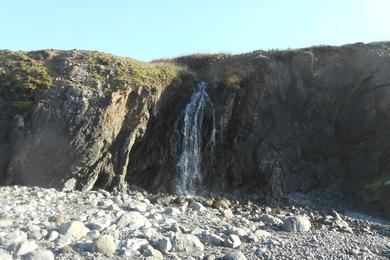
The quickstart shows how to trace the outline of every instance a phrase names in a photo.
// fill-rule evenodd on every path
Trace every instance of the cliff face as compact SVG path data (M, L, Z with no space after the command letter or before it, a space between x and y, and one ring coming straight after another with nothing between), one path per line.
M3 53L5 76L22 67L18 62L21 59L39 61L47 70L52 84L44 89L39 83L33 87L33 91L28 91L21 87L15 91L10 87L3 89L3 106L14 108L21 102L31 102L31 108L23 114L15 114L12 123L10 113L5 119L6 123L1 126L3 132L8 132L7 150L12 154L3 159L3 170L2 175L6 177L6 184L37 185L47 187L88 190L97 185L107 188L125 185L123 178L126 174L129 152L136 139L143 135L149 117L163 90L174 84L173 80L180 77L180 68L169 64L145 64L129 59L123 59L104 54L74 51L70 52L46 51L35 53ZM3 81L20 81L17 76L4 78Z
M390 43L358 44L339 47L319 47L289 51L255 52L243 55L204 55L182 57L169 62L146 64L102 54L85 52L50 52L28 53L29 58L40 63L47 71L50 81L31 81L38 87L18 95L9 90L15 83L3 86L2 98L6 100L8 110L2 109L0 132L0 170L7 184L19 184L88 190L95 187L122 188L128 183L139 185L151 190L175 192L178 173L177 165L183 138L183 112L191 97L196 80L208 82L207 90L211 103L206 106L202 130L202 158L203 190L210 191L255 193L278 197L297 191L323 190L333 194L341 192L345 198L359 206L389 215L389 187L386 183L390 177ZM30 108L21 108L12 104L21 96L33 104ZM3 77L13 71L2 58L1 71L5 71ZM214 125L216 130L215 143L211 144L209 138Z

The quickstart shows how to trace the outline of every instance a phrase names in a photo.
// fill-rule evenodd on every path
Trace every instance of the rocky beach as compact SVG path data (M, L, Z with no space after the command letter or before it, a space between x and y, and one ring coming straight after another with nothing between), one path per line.
M319 201L301 194L291 195L285 203L272 203L264 204L249 200L243 201L221 198L194 197L190 198L167 195L150 194L144 191L131 191L127 193L112 193L102 190L85 192L71 191L60 191L35 187L11 186L0 188L0 260L15 259L45 260L58 259L224 259L228 260L265 259L390 259L390 222L383 219L352 211L336 212L341 208L323 203L319 207Z

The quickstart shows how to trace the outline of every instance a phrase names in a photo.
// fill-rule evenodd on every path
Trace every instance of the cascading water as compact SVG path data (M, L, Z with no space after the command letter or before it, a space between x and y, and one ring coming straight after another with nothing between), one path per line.
M195 195L197 189L202 183L201 165L202 153L201 155L202 139L202 125L206 106L209 102L211 106L213 114L213 128L211 134L211 144L213 147L215 140L215 127L214 110L212 104L206 91L207 86L205 82L198 83L189 103L186 107L184 113L183 139L181 153L177 164L179 171L177 186L177 193L181 195Z

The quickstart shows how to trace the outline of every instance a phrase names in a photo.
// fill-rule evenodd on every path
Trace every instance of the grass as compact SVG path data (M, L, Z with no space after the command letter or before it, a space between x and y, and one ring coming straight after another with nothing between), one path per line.
M31 101L33 98L34 92L40 89L44 89L49 88L52 84L52 78L49 74L47 69L41 61L36 61L23 52L2 52L0 55L0 95L3 101L8 102L18 102Z
M84 52L83 58L88 66L88 81L98 83L104 84L108 86L105 90L110 92L119 90L123 90L131 86L136 86L149 88L155 86L166 85L175 78L179 76L184 70L184 68L169 62L144 63L130 58L120 57L104 53L96 52Z
M129 58L123 57L119 57L109 54L91 51L63 51L47 50L49 51L24 52L0 51L0 107L13 107L25 111L31 109L36 93L42 90L50 88L53 84L54 78L72 82L70 75L73 65L81 66L85 66L87 73L87 79L83 82L76 82L86 87L93 87L98 84L102 86L103 93L107 94L118 91L137 86L147 88L167 86L174 80L180 77L185 72L185 68L172 62L164 61L149 63L142 62ZM69 60L72 65L69 67L64 66L64 60ZM66 84L71 87L73 84Z

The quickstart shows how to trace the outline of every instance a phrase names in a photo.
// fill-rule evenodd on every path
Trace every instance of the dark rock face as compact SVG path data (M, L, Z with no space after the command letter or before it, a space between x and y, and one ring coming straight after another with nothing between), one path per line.
M298 191L309 191L320 188L341 192L357 205L383 211L388 210L389 197L383 193L379 195L371 194L366 187L379 178L389 178L390 112L390 44L362 45L358 44L338 48L326 47L287 52L265 53L255 53L204 66L203 70L216 72L225 68L224 63L230 62L239 68L249 64L251 69L236 86L228 86L224 83L210 83L208 91L215 108L217 129L216 148L211 152L207 145L209 140L203 140L204 145L202 166L204 177L204 184L208 191L230 191L237 189L248 192L279 196ZM178 157L177 145L182 140L177 122L182 122L180 115L189 99L189 94L184 102L178 93L172 93L172 102L164 104L159 115L151 120L149 129L144 138L136 142L130 156L128 180L155 190L174 191L177 172L176 162ZM209 112L204 119L204 138L209 136L212 116ZM147 155L147 159L141 160L142 155Z
M318 47L293 51L259 52L236 56L188 57L178 58L176 62L185 65L197 75L198 79L208 81L208 93L215 109L206 106L202 134L202 167L204 191L256 193L278 197L294 192L321 189L331 193L341 192L345 198L363 208L389 216L389 184L372 188L371 184L390 179L390 43L367 44L358 44L339 47ZM181 77L179 83L150 88L133 86L107 95L98 88L55 82L52 88L44 92L30 115L23 120L8 116L7 123L0 126L0 149L12 149L12 156L0 158L0 170L6 171L6 183L89 190L94 187L123 188L126 182L142 186L153 191L175 192L178 170L177 164L182 141L183 112L191 97L195 82L194 77L189 74ZM211 145L209 138L214 119L216 127L215 147ZM83 74L76 74L77 81Z

